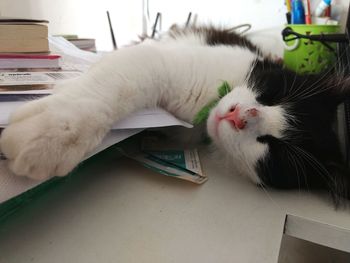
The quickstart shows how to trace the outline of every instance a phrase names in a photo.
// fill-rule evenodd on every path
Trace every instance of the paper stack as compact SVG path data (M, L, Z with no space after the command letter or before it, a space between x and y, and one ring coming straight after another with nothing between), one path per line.
M95 39L89 38L83 38L75 37L73 38L66 38L68 41L77 47L83 50L92 52L96 52L96 48Z
M24 19L0 17L0 95L21 94L30 94L35 93L36 89L39 93L50 93L49 89L51 88L55 78L70 78L73 74L66 76L65 72L60 73L62 69L60 63L61 57L59 54L51 53L48 34L48 21L44 20ZM1 95L0 100L5 98ZM77 76L76 72L73 76Z
M26 70L27 71L41 69L48 69L55 70L59 69L59 63L60 55L50 54L48 35L48 21L44 20L24 19L0 17L0 70L22 71Z

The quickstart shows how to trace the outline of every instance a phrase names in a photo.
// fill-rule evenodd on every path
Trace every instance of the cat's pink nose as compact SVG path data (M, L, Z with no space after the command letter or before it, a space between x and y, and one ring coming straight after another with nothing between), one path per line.
M233 124L235 128L240 129L244 129L247 123L247 120L252 117L256 117L258 114L258 110L255 108L250 108L246 110L245 109L243 113L240 111L242 111L240 107L239 106L235 106L230 109L231 110L219 119L221 120L225 120L229 121Z

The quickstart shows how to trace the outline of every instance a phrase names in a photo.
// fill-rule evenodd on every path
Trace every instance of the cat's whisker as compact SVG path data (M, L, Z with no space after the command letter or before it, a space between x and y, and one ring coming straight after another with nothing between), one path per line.
M314 96L322 93L328 90L331 90L333 88L339 86L337 85L332 85L334 86L330 86L326 88L323 90L316 91L313 93L308 94L304 94L304 96L298 99L300 100L304 100Z
M297 181L298 179L298 190L300 194L301 189L300 178L298 166L297 162L294 156L288 151L287 152L287 156L288 162L290 162L291 163L294 168L295 166Z
M304 79L306 80L302 81L304 82L294 88L295 82L297 78L297 74L296 73L292 73L294 74L293 81L293 82L289 91L289 92L291 95L294 94L298 94L299 90L302 89L304 84L307 80L307 78Z
M295 149L300 155L298 155L300 158L303 157L306 159L307 159L309 165L313 167L318 173L319 174L324 178L325 182L329 187L332 191L332 192L336 192L337 187L336 186L336 180L331 176L326 168L314 157L310 154L305 151L299 147L294 145L289 144L290 147L291 145L291 149Z
M291 85L290 90L292 93L294 90L294 86L296 82L297 76L297 75L295 72L293 79L293 81Z
M296 89L291 89L289 92L289 93L286 97L282 99L282 102L285 103L293 100L294 97L298 95L300 90L304 88L304 84L308 81L308 78L305 78L302 83L295 88ZM297 75L298 74L294 73L294 82L295 80ZM293 85L294 87L294 84Z
M294 94L293 96L287 97L285 101L283 102L295 102L304 100L308 98L316 95L321 94L326 91L331 89L334 86L330 87L326 87L320 86L322 87L317 86L315 87L312 88L314 89L309 89L302 92L298 94Z
M284 135L283 138L286 141L293 141L294 143L301 142L306 139L310 139L313 137L310 135L306 135L306 131L300 129L295 127L291 127L289 130L289 132Z
M306 169L303 159L302 160L298 154L293 154L295 155L291 155L295 158L296 158L298 164L301 169L305 184L307 190L308 192L310 188L308 183Z
M268 191L267 187L263 184L265 183L260 183L259 185L260 187L269 199L273 205L274 204L278 209L282 209L282 207L273 199L271 195Z
M295 98L299 99L300 98L305 94L307 94L316 91L320 91L319 87L316 82L312 85L308 87L305 87L305 83L309 80L306 78L302 84L299 87L298 91L301 89L304 89L301 92L295 92ZM321 86L322 89L327 88L322 86Z
M325 71L322 77L317 79L312 85L308 87L304 87L305 84L308 80L306 77L302 84L300 84L298 88L294 90L292 87L290 90L291 92L289 96L287 96L286 101L292 101L296 99L303 98L303 94L315 91L316 90L320 91L320 87L322 91L326 91L322 89L327 88L323 86L325 85L318 85L330 79L332 79L332 77L330 73L335 69L331 68L330 68L326 71ZM305 90L300 93L297 93L301 90L299 89L304 89ZM294 84L294 82L292 85L293 88Z

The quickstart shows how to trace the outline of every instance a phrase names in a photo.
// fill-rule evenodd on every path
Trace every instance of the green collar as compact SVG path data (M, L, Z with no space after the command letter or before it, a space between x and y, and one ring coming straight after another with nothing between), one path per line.
M206 104L195 116L193 122L194 125L197 125L207 121L208 118L211 111L218 103L221 99L222 98L232 90L232 88L228 82L226 81L224 81L221 86L218 87L218 98L215 99Z

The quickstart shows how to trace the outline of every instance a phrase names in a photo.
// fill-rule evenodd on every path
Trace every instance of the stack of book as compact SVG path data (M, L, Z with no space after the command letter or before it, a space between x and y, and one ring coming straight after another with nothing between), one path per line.
M48 29L48 20L23 19L0 17L0 95L13 95L36 94L50 94L53 86L58 81L79 76L79 72L66 71L62 66L61 56L50 52Z
M44 20L10 18L0 17L0 70L9 69L13 70L20 69L36 69L40 68L53 69L59 69L59 60L60 56L52 54L50 54L48 36L48 21Z

